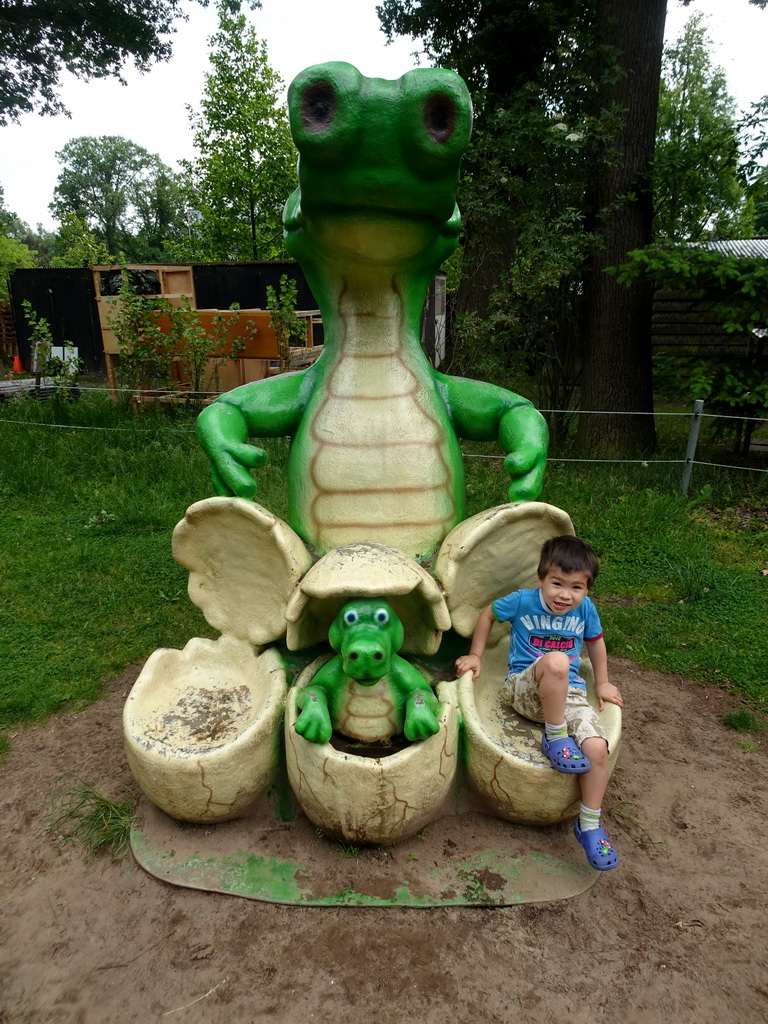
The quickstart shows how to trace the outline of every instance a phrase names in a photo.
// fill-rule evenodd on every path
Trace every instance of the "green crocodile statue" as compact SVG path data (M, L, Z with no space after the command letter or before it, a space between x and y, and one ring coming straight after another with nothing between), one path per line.
M350 738L370 743L383 743L402 733L410 741L423 740L439 731L437 717L438 701L425 678L413 665L397 654L404 641L403 624L386 601L358 599L345 603L329 629L329 642L337 654L319 669L308 686L299 693L298 706L302 709L296 721L296 731L310 742L323 743L330 741L333 729Z
M442 69L413 70L396 81L366 78L347 63L329 63L305 69L291 84L288 100L292 135L299 151L299 187L286 203L284 219L286 246L301 264L321 311L325 334L324 353L310 368L246 385L218 398L198 418L198 437L211 460L215 493L253 499L258 488L250 470L266 463L267 453L247 443L251 437L292 437L287 473L290 525L318 555L350 542L369 540L391 545L420 560L430 557L465 514L465 484L458 438L499 442L504 452L510 502L535 500L540 493L548 443L547 423L527 400L495 385L445 375L432 368L420 345L420 318L428 283L459 242L460 218L455 199L460 160L471 135L471 102L461 77Z

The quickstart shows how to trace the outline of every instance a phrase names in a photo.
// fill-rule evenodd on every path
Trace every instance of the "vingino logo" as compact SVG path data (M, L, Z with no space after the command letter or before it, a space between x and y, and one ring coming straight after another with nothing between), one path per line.
M556 651L570 652L574 650L576 645L576 639L573 637L568 637L557 635L544 635L532 634L529 638L529 644L533 649L545 652Z

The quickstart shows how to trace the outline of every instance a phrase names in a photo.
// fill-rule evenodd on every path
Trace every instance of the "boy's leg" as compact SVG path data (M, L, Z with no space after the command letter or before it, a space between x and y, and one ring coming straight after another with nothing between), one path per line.
M534 675L537 685L545 722L556 724L564 723L566 698L568 692L570 663L567 655L559 652L551 652L540 657L536 662L534 668Z
M538 659L533 669L544 720L544 735L542 739L542 753L549 757L552 765L556 770L571 774L581 774L589 771L590 763L577 744L569 737L565 714L566 700L568 693L570 664L567 654L552 651Z
M543 673L540 667L542 662L553 659L563 659L567 666L567 657L558 653L543 656L521 672L507 677L502 690L503 699L513 707L518 714L535 722L545 724L541 747L542 753L549 758L552 765L556 770L571 774L580 774L589 771L589 761L581 752L577 744L569 737L564 713L565 697L568 687L567 672L564 678L558 678L561 673L548 671L546 664ZM538 674L544 676L545 690L554 697L564 683L563 696L548 702L549 712L556 716L548 721L541 699L541 689Z
M607 742L602 737L592 736L582 741L581 748L591 761L591 770L580 777L581 805L579 816L574 824L574 832L585 852L588 861L593 868L600 870L609 870L618 866L619 857L600 822L601 809L609 778Z
M609 782L608 751L607 742L600 737L593 736L583 741L580 748L590 761L591 770L580 777L581 799L583 804L592 809L600 809Z

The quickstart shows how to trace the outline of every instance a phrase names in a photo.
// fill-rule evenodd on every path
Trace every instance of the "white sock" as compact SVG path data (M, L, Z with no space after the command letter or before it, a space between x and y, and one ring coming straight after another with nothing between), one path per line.
M586 807L583 803L580 805L579 818L579 825L581 832L597 829L600 825L601 808L596 810Z
M564 720L563 723L559 725L555 725L545 722L544 727L548 739L564 739L568 737L567 725Z

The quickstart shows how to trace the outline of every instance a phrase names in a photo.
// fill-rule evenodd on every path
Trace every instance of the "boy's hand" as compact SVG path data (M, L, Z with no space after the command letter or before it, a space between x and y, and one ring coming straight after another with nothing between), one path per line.
M613 703L622 708L624 707L624 699L618 688L609 682L605 682L596 686L596 693L599 704L599 709L603 711L605 702Z
M458 678L466 672L471 670L473 674L473 680L477 679L480 673L481 667L481 660L477 655L469 654L460 657L456 660L455 665Z

